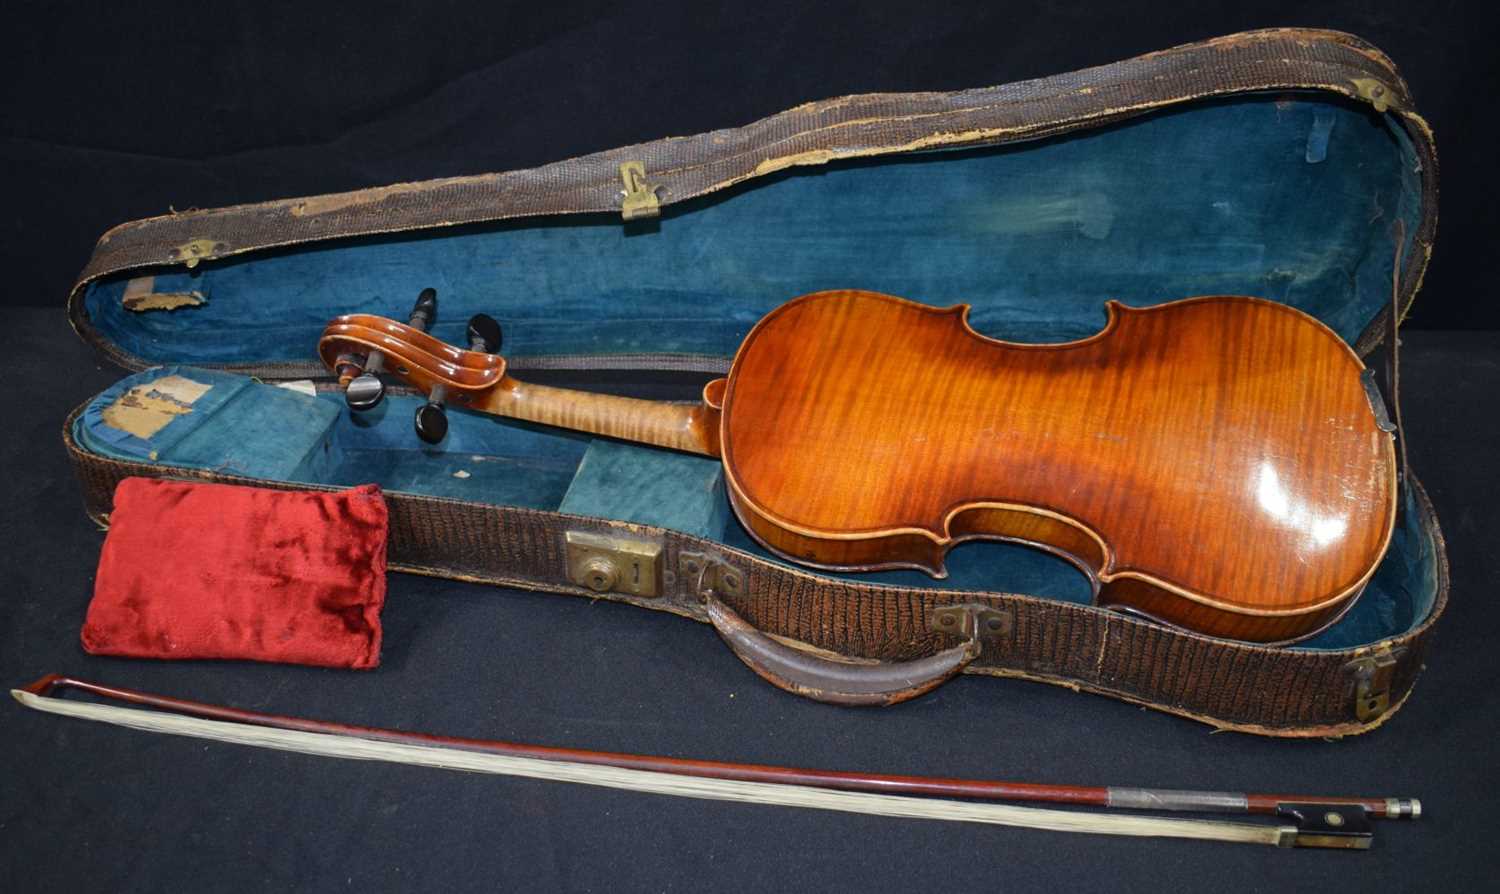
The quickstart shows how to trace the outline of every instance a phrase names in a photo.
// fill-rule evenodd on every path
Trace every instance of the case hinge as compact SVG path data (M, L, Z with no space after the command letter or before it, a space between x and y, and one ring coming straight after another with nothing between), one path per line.
M1345 667L1354 677L1355 714L1359 721L1368 722L1377 719L1390 708L1391 679L1397 660L1405 649L1400 647L1393 649L1386 645L1371 654L1359 657L1349 662Z
M617 592L640 597L656 597L661 591L661 544L610 535L579 531L570 531L565 533L568 576L571 581L599 593Z
M196 267L200 260L209 259L228 248L226 244L209 239L196 239L171 249L169 253L172 258L183 263L190 269Z
M660 202L656 191L662 187L647 182L645 167L641 161L628 161L620 165L619 170L624 186L621 193L622 201L621 213L625 221L659 217L660 213Z
M1012 624L1012 614L1008 611L977 604L938 605L929 611L928 624L930 630L953 635L1004 636L1010 632Z
M678 573L684 582L692 588L695 596L716 595L735 597L742 595L745 590L745 577L744 572L709 554L682 550L679 554Z

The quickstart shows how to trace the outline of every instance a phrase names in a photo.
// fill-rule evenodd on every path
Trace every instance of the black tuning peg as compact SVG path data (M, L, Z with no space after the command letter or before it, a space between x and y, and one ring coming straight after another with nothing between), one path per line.
M381 352L372 350L366 359L363 373L351 381L345 391L347 405L354 411L366 411L372 409L381 402L385 394L385 386L377 374L383 369L384 356ZM421 290L409 316L408 326L426 332L435 320L437 311L437 292L431 287Z
M424 332L428 330L436 319L437 309L437 291L433 288L429 287L423 289L420 293L409 316L408 325Z
M417 409L414 419L414 428L419 438L428 444L437 444L445 438L448 427L444 403L445 391L443 385L433 387L426 404ZM478 314L470 319L467 328L467 335L470 351L489 353L494 353L499 349L502 339L502 328L494 319L484 314Z
M437 444L445 438L448 426L443 400L444 396L444 386L438 385L432 389L427 403L417 409L414 419L414 429L421 440L430 444Z
M470 351L494 354L498 351L502 342L502 330L500 324L491 317L483 313L474 316L468 321L467 334Z
M371 410L380 403L384 396L385 388L377 374L381 367L380 361L381 355L372 351L364 373L353 379L345 390L346 402L350 409L361 412Z

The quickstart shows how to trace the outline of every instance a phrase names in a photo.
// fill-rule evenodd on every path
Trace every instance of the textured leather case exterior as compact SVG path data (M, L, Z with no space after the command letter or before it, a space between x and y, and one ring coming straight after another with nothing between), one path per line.
M1448 574L1441 533L1424 491L1409 474L1414 510L1433 539L1438 589L1433 609L1416 628L1388 640L1344 650L1302 650L1208 638L1099 608L1011 594L906 589L853 582L779 565L702 538L603 519L403 494L388 494L391 524L389 563L398 570L621 601L708 621L699 593L703 577L686 572L705 560L736 574L737 586L716 588L715 595L759 631L852 659L912 660L952 647L959 641L930 622L934 607L972 603L1009 613L1007 629L984 638L981 652L964 672L1033 679L1104 694L1227 728L1277 736L1338 736L1363 732L1383 722L1406 699L1421 668L1431 629L1447 604ZM1422 222L1398 279L1395 306L1404 312L1419 287L1436 227L1436 162L1429 133L1389 59L1354 37L1330 32L1282 29L1235 35L1068 75L964 93L860 96L807 105L740 129L613 150L530 170L165 216L123 225L105 234L69 299L69 314L76 331L116 362L134 369L146 364L110 343L89 321L81 295L90 281L126 270L184 263L309 242L546 214L620 210L620 163L643 159L667 205L791 166L946 146L993 145L1080 130L1203 98L1279 89L1324 91L1371 103L1398 116L1422 164ZM662 544L663 592L654 598L595 592L570 582L565 535L579 531L625 536ZM130 475L187 477L277 487L305 486L121 461L88 452L75 442L71 417L63 431L92 518L107 524L115 483ZM322 375L312 362L244 369L262 377ZM1390 318L1373 320L1355 346L1364 354L1381 342Z
M774 564L713 542L666 530L546 512L390 493L390 569L619 601L708 621L690 575L680 573L661 596L650 598L595 592L569 582L565 535L572 530L609 534L662 543L665 568L683 568L687 554L711 557L744 575L738 595L719 591L717 596L759 630L848 657L900 661L925 656L955 644L955 637L929 628L930 611L937 606L977 603L1011 613L1009 631L985 639L983 651L965 672L1033 679L1117 697L1226 728L1278 736L1342 736L1366 731L1384 721L1406 698L1420 670L1430 634L1447 601L1448 571L1442 542L1428 498L1412 478L1420 511L1436 535L1440 595L1431 613L1417 629L1387 641L1349 650L1315 651L1255 645L1205 637L1101 609L1019 595L914 590L847 582ZM115 484L129 475L163 476L161 466L120 462L82 451L71 437L71 418L63 435L83 488L89 516L106 525ZM1365 720L1358 719L1359 658L1383 654L1394 657L1386 687L1389 709ZM174 475L274 487L306 487L188 470L164 470Z

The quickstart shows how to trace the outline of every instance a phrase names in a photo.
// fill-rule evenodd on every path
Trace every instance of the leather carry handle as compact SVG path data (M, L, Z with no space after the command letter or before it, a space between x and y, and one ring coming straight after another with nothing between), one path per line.
M785 645L750 625L720 600L708 593L701 594L711 623L737 656L762 678L784 690L819 701L845 705L891 705L922 695L956 675L981 652L978 622L965 624L965 641L958 646L912 661L859 664L825 658Z

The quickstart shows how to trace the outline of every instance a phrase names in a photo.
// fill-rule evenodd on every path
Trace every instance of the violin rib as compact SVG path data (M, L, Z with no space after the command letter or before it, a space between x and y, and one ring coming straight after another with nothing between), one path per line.
M873 292L839 291L802 296L771 313L752 330L735 358L722 399L720 438L731 502L744 525L767 547L804 564L841 569L918 567L941 578L946 551L963 539L988 538L1022 541L1066 556L1092 577L1100 604L1120 606L1208 634L1268 642L1300 638L1332 622L1357 596L1384 553L1393 529L1396 503L1394 439L1378 427L1360 378L1364 366L1350 348L1317 320L1282 304L1246 297L1202 297L1141 309L1110 303L1106 328L1090 338L1062 344L1028 345L988 340L967 326L967 306L938 309Z

